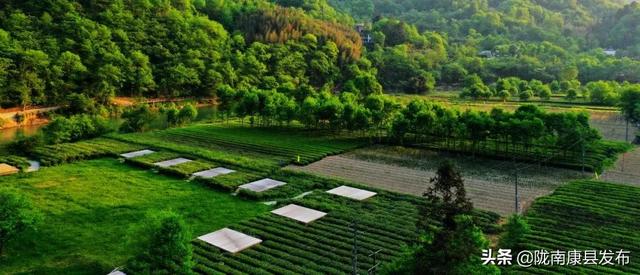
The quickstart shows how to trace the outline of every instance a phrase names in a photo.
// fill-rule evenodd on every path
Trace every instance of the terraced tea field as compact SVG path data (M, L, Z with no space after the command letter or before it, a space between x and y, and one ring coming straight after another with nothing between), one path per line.
M630 252L630 263L625 266L616 265L540 266L525 268L515 268L509 271L516 271L520 273L541 274L552 272L566 274L640 274L640 263L637 259L640 248L640 206L640 188L624 185L590 181L583 181L569 184L558 188L552 195L538 199L529 210L526 216L532 232L524 238L522 245L529 250L543 249L551 251L590 250L600 251L605 250L618 251L622 249Z
M221 150L246 155L253 155L274 160L283 163L297 162L303 164L318 160L328 155L338 154L346 150L355 148L363 145L365 141L355 138L336 138L326 135L319 135L313 132L306 132L300 129L282 128L252 128L234 125L201 124L183 128L171 129L140 134L119 135L112 137L121 140L149 145L155 144L165 147L172 147L164 144L171 143L194 148L213 150Z
M386 263L402 252L402 246L411 242L417 237L416 232L417 207L415 198L387 193L370 198L365 201L355 201L325 193L320 189L305 198L291 201L284 201L283 205L292 202L299 205L329 213L328 215L305 226L289 219L271 214L261 216L228 227L264 240L261 244L236 254L227 253L198 240L194 242L194 257L196 261L195 271L200 274L344 274L352 272L353 231L351 226L354 221L358 232L358 272L363 275L375 264L371 252L379 250L378 261ZM486 225L494 223L496 216L478 214L478 218Z

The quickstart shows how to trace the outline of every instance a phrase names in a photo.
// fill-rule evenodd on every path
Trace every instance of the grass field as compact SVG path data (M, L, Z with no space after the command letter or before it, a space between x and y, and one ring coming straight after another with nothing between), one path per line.
M626 266L601 266L597 265L565 266L543 266L508 270L521 273L542 274L551 272L563 274L640 274L640 263L637 259L640 248L640 206L640 188L632 186L589 181L581 181L572 183L559 188L550 196L541 198L536 201L526 215L527 219L532 231L527 235L522 243L525 249L534 250L539 249L567 251L576 249L580 251L589 250L607 250L618 251L622 249L630 251L630 264Z
M266 205L241 200L226 193L221 193L196 183L173 179L148 171L132 168L113 159L99 159L43 169L36 173L0 178L0 188L17 189L31 199L45 216L37 232L29 232L10 244L4 257L0 257L0 274L15 273L34 274L105 274L113 268L121 265L134 253L128 246L127 235L130 228L142 222L147 211L170 209L184 216L195 237L255 216L268 210Z

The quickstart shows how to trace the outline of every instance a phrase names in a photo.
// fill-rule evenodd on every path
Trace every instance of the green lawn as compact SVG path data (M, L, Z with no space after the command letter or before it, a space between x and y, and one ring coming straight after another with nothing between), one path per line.
M0 178L0 188L15 188L30 198L44 214L44 219L37 232L29 232L11 243L0 260L0 274L12 273L47 274L104 274L114 267L122 265L133 253L127 241L127 235L132 226L139 224L150 210L170 209L183 215L192 229L194 238L202 234L214 231L227 225L251 218L268 210L266 205L241 200L226 193L220 193L200 185L159 175L152 172L133 168L112 159L99 159L43 169L33 174Z

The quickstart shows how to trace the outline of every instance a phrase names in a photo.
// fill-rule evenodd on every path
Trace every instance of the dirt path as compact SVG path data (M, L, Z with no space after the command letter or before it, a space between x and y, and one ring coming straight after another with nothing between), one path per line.
M429 179L435 176L435 172L415 169L393 165L366 161L337 156L332 156L304 167L290 166L286 168L355 182L365 185L386 190L420 196L430 186ZM513 185L466 178L465 183L467 193L476 208L492 211L504 216L510 215L515 212L515 187ZM537 187L533 188L527 187L519 187L520 209L528 205L536 198L551 193L553 188L549 187Z

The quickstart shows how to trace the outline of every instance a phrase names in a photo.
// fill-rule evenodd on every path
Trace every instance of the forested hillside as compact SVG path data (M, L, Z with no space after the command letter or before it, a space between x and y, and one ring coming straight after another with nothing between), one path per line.
M525 85L517 92L539 93L534 86L547 85L554 92L563 92L597 80L640 82L638 27L640 9L637 3L629 4L622 0L560 1L532 0L415 1L363 0L254 0L232 1L206 0L62 0L56 1L8 0L0 2L0 107L65 104L80 94L103 105L116 95L139 97L209 97L232 91L241 95L251 90L274 91L299 101L326 92L349 92L363 98L372 93L389 92L427 93L439 85L465 85L470 88L480 80L489 86L479 85L474 93L498 95L502 91L489 84L511 77L535 82L533 86ZM605 53L602 48L616 49L615 56Z
M298 10L279 7L263 1L156 1L134 0L104 1L74 1L70 0L50 1L20 1L0 2L0 101L3 106L47 105L64 103L71 93L82 93L104 104L114 95L155 97L162 96L212 96L218 88L224 85L237 89L294 89L310 86L318 88L326 86L330 89L347 81L367 74L369 67L367 63L357 64L362 48L360 37L349 25L316 19Z
M373 42L369 48L372 61L382 55L384 61L400 57L430 60L429 65L411 62L404 68L410 71L413 65L431 73L439 84L457 84L467 75L477 74L485 81L493 82L500 78L512 76L528 80L536 79L546 83L578 80L583 83L601 80L610 80L638 82L640 69L637 35L638 17L638 4L620 0L566 1L524 0L494 1L490 0L454 1L432 0L416 1L362 0L350 1L328 0L338 10L352 14L358 22L370 22ZM444 41L433 48L446 50L438 58L413 50L423 45L410 39L417 33L432 37L437 34ZM379 77L383 83L396 79L396 75L386 75L382 69ZM399 88L385 85L385 89ZM614 51L605 52L606 48Z

